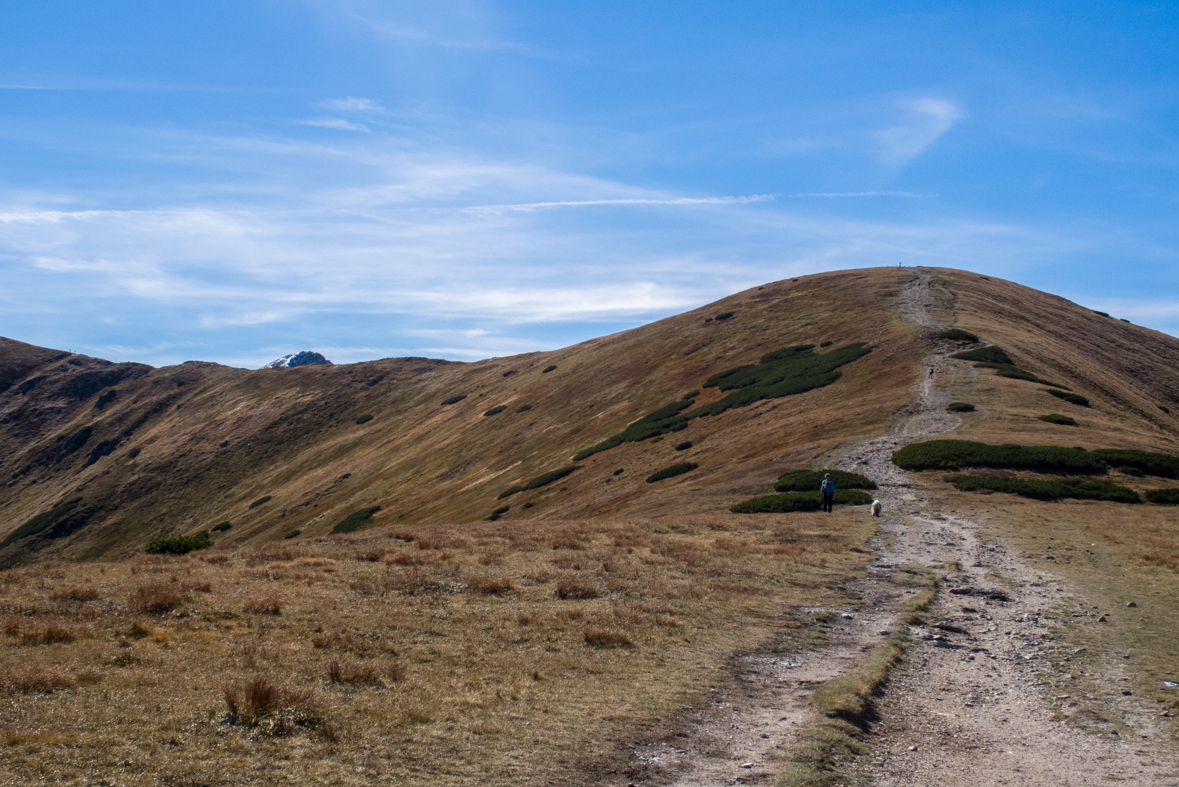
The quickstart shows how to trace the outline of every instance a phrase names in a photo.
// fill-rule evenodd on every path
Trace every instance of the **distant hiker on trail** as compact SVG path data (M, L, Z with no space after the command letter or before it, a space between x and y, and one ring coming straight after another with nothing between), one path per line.
M820 488L822 500L822 511L829 513L832 511L833 501L835 490L835 482L829 473L825 475Z

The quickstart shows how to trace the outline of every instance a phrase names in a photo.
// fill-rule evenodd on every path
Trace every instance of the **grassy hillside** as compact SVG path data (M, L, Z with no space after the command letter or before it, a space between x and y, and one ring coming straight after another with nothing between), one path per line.
M769 284L651 325L559 350L465 364L419 358L391 359L344 366L248 371L195 362L159 369L64 354L7 341L0 345L0 366L16 381L0 395L0 475L8 481L0 494L0 539L69 498L83 501L61 521L0 551L0 566L51 557L90 559L135 554L151 541L232 525L212 535L227 545L325 534L357 509L380 506L370 525L448 523L481 520L498 508L501 491L570 464L575 454L623 430L627 424L697 388L696 407L705 407L727 395L718 387L701 388L710 377L786 347L813 343L820 354L865 341L873 352L839 369L839 379L827 387L692 420L675 438L628 443L587 458L567 479L512 497L506 520L724 512L736 500L771 486L784 464L797 465L842 441L870 436L885 429L918 375L922 345L910 327L884 307L896 292L905 274L884 269L828 274ZM676 462L696 462L698 471L657 485L644 483L651 473Z

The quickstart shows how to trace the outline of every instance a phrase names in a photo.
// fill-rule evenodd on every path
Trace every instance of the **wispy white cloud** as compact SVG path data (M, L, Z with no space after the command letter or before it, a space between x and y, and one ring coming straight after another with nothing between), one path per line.
M955 123L967 115L955 102L934 98L918 98L906 101L901 106L902 120L871 134L878 153L884 163L891 167L902 167L921 155L928 146L952 128Z
M370 132L371 130L368 126L341 118L318 118L301 121L303 125L362 132Z
M319 106L332 110L340 112L362 112L371 113L382 112L385 110L379 104L367 98L349 97L327 100L320 102Z
M830 192L798 193L787 196L802 198L833 198L882 197L930 198L938 198L940 194L929 193L898 191L861 191L857 192Z
M774 195L752 195L746 196L660 198L628 198L585 200L572 200L511 204L473 206L466 209L473 211L492 210L515 211L528 211L560 207L648 205L657 206L726 205L734 205L768 201L774 199Z

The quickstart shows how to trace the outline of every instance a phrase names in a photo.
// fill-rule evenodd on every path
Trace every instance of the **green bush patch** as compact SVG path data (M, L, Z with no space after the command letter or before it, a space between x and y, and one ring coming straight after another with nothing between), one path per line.
M557 369L557 365L551 365L542 370L542 374L546 374L551 372Z
M531 410L532 406L528 404L524 404L516 409L515 413L522 413Z
M0 544L0 549L20 539L40 532L51 526L79 505L83 498L79 497L58 504L49 510L35 516L8 535Z
M877 490L877 485L870 479L861 475L844 471L829 469L814 471L807 469L798 469L782 474L774 485L775 492L808 492L813 491L817 493L826 474L830 474L836 486L837 492L842 489L856 489Z
M686 450L692 448L693 444L691 441L687 441L679 443L675 447L675 451L681 451Z
M670 403L634 422L622 432L576 454L574 460L579 461L599 452L611 449L625 442L636 442L685 429L691 419L720 414L730 409L744 407L762 400L788 396L827 386L840 378L839 368L871 352L861 341L820 355L814 354L814 344L790 347L766 354L757 364L738 367L714 375L704 383L703 388L715 387L730 393L718 401L684 412L691 405L690 401L682 400Z
M504 514L510 509L510 506L503 506L496 509L487 517L487 521L496 521Z
M905 470L957 469L967 467L980 467L1028 470L1057 474L1074 473L1103 473L1107 464L1097 452L1087 452L1082 449L1051 446L992 445L964 440L934 440L909 445L895 452L892 457L895 464Z
M975 409L975 405L970 403L962 402L951 402L947 407L947 412L973 412Z
M1044 389L1047 393L1072 404L1085 407L1090 407L1090 401L1085 397L1077 394L1055 389Z
M248 509L252 509L262 505L271 500L272 496L268 495L260 498L252 502L248 507Z
M227 531L232 528L232 524L228 521L224 521L213 527L212 530L214 532L223 532Z
M978 336L964 330L956 328L953 328L940 332L936 338L953 341L962 341L976 343L980 341Z
M366 423L374 419L371 414L364 414L355 419L355 424L360 425Z
M812 491L793 491L754 498L732 506L729 511L739 514L774 513L785 513L821 510L821 495L817 489ZM873 499L868 493L857 489L837 489L833 501L837 505L869 505Z
M365 528L368 522L377 511L381 510L379 506L374 506L357 510L350 514L332 529L331 534L354 532Z
M1144 491L1144 496L1148 502L1159 505L1179 505L1179 489L1153 489Z
M293 539L297 537L301 534L301 530L295 529L286 534L284 537L285 540Z
M1064 498L1086 499L1133 504L1142 503L1139 495L1131 489L1106 481L1068 477L1048 480L1004 478L970 475L955 475L943 479L960 491L976 491L982 489L1013 494L1039 500L1055 500Z
M829 340L827 341L821 342L819 346L823 348L833 345L833 341Z
M698 464L693 462L687 462L685 463L679 463L659 470L647 477L646 482L653 483L683 474L689 472L698 468Z
M532 479L524 485L523 490L530 490L542 487L561 479L569 475L581 467L578 465L572 465L545 473Z
M466 398L466 394L460 394L448 398L442 401L441 404L442 406L453 404L461 401Z
M730 311L728 312L724 312L716 315L715 318L717 321L721 321L729 319L734 316L735 312Z
M525 490L524 487L520 485L516 485L510 487L502 492L496 498L500 500Z
M951 356L952 358L967 361L992 364L1014 366L1014 362L1006 352L996 345L960 352Z
M504 405L500 405L490 409L484 413L484 417L492 416L504 411L507 407Z
M1138 469L1148 475L1172 479L1179 478L1179 457L1164 454L1125 449L1095 449L1089 453L1114 466L1126 466Z
M1039 415L1038 419L1045 422L1060 425L1077 426L1076 420L1070 417L1054 413L1040 416Z
M185 536L176 538L157 540L148 545L145 551L149 554L162 554L179 555L213 546L213 542L206 533L190 536Z

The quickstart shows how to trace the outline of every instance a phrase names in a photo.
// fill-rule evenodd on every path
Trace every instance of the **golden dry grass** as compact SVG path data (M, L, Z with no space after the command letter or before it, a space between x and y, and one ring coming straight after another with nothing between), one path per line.
M650 520L496 522L449 528L401 528L172 557L144 556L117 563L33 565L0 573L0 611L6 624L0 644L5 709L0 721L0 782L29 784L116 780L121 784L278 782L486 784L596 783L628 755L627 742L674 728L679 706L699 703L725 676L734 653L772 642L784 647L801 637L809 618L794 609L834 602L838 584L863 565L871 521L848 510L830 515L704 516ZM170 609L148 611L162 597Z

